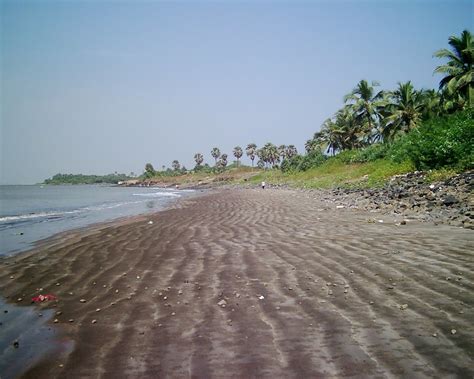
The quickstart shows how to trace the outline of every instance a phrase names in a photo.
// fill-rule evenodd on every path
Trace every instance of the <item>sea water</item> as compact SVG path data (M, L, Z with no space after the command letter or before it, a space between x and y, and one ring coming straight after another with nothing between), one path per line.
M13 186L0 186L0 255L8 255L31 248L34 242L64 231L127 216L136 215L160 210L164 208L174 200L184 196L189 196L193 191L187 190L162 189L154 187L126 187L102 185L17 185Z

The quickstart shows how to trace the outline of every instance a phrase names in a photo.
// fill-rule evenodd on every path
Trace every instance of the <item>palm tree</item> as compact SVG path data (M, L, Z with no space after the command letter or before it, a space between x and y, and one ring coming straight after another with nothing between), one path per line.
M422 91L422 96L424 105L423 110L423 119L425 120L433 117L438 116L442 113L441 98L440 92L432 89Z
M414 90L414 88L410 81L403 83L398 83L398 88L390 94L390 102L386 110L387 114L384 118L382 129L382 135L385 140L391 140L400 132L407 132L417 127L421 122L424 109L423 95L421 91Z
M233 150L233 154L237 159L237 166L241 165L240 164L240 158L242 157L243 153L242 148L240 146L236 146Z
M446 90L448 95L459 94L466 100L469 107L474 107L474 47L473 36L468 30L464 30L459 37L453 36L449 37L449 44L452 50L446 49L441 49L434 53L434 56L438 58L447 58L448 62L437 67L433 72L445 74L445 77L441 80L439 85L440 89Z
M220 156L221 155L220 150L216 147L215 147L211 150L211 154L212 156L215 160L215 164L217 164L217 160Z
M203 162L204 159L202 154L201 153L197 153L194 155L194 159L196 163L196 167L200 167Z
M288 145L286 149L286 157L287 159L291 159L292 157L297 155L299 153L294 145Z
M181 167L180 164L178 160L173 160L172 163L172 168L176 171L178 171L180 168Z
M356 115L356 120L365 126L364 131L368 143L371 143L373 132L374 134L374 124L376 124L379 113L379 106L381 106L380 100L383 98L383 91L375 92L375 87L380 85L378 82L374 81L370 84L365 80L361 80L353 90L344 97L344 102L350 104Z
M287 147L286 145L280 145L277 149L279 154L279 158L280 156L283 161L286 157L286 153Z
M254 161L256 154L257 147L255 143L251 143L247 145L246 150L246 155L251 159L252 163L252 168L254 164Z
M227 165L228 161L227 163L228 155L223 153L216 165L219 170L223 170Z
M265 159L266 157L266 162L272 165L272 168L275 164L275 163L279 162L280 155L278 151L278 148L273 144L269 142L263 147L264 153Z

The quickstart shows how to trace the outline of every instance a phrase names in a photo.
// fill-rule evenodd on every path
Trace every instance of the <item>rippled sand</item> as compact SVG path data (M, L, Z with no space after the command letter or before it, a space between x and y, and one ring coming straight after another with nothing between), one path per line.
M377 215L335 207L320 201L317 194L286 190L229 190L183 201L179 207L142 218L82 233L75 233L40 248L36 252L2 262L0 269L0 287L3 295L12 299L35 296L39 287L58 296L59 326L64 332L64 338L75 340L75 351L52 357L28 372L27 377L127 377L266 378L353 377L472 377L474 373L474 278L474 231L446 226L410 222L406 225L396 225L393 218L383 217L384 223L370 221Z

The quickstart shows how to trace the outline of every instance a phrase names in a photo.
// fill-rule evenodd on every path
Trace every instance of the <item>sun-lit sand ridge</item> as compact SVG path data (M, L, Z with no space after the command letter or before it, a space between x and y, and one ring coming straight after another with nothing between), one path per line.
M474 375L474 311L473 231L449 226L410 222L406 225L396 225L393 218L384 217L384 223L367 222L374 214L344 209L320 201L315 193L286 190L247 190L224 191L183 201L180 206L148 217L103 228L93 233L75 234L51 247L43 246L34 253L11 259L0 266L1 293L12 300L25 294L27 299L37 294L36 287L58 296L58 324L75 343L75 350L68 356L55 356L29 371L28 377L191 377L338 377L349 376L444 377L448 375L467 377Z

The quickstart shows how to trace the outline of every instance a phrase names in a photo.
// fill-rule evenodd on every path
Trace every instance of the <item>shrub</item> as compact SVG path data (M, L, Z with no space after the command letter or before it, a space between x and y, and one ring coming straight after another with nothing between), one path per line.
M445 167L451 167L459 169L468 169L474 167L474 110L470 109L465 111L456 113L445 117L431 119L424 123L418 128L393 143L387 155L395 162L401 162L407 159L411 160L417 169L422 170L433 169L437 169Z
M281 167L282 172L298 171L305 171L311 168L320 166L328 158L319 151L312 151L304 156L298 155L295 156L290 159L286 159L282 162Z

